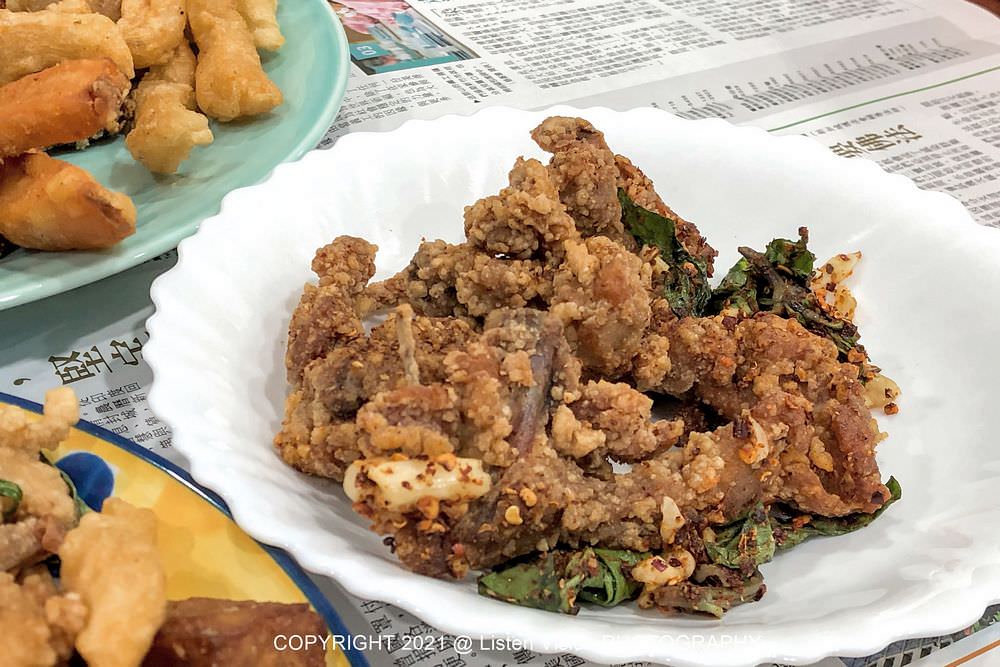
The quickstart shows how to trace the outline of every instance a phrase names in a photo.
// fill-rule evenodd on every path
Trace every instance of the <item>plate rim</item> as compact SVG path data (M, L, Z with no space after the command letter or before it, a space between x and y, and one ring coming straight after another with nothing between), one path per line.
M352 667L370 667L369 662L351 639L355 635L347 627L332 604L292 556L279 548L260 542L250 536L289 577L323 619L329 631L346 638L341 649ZM102 427L80 418L72 427L121 449L161 471L192 492L235 524L235 520L225 501L213 491L197 483L189 473L164 457ZM9 404L40 415L45 407L39 403L0 391L0 404Z
M119 257L108 256L86 266L73 267L59 275L37 278L14 294L0 294L0 312L70 291L99 281L137 266L177 247L179 242L195 233L202 222L217 215L221 209L221 198L218 204L212 207L201 217L162 232L154 237L137 243L128 254ZM342 24L326 0L295 0L299 2L310 2L321 9L334 40L330 47L339 53L331 72L334 84L323 106L321 115L281 161L246 188L269 180L275 168L283 164L296 161L315 148L334 122L345 96L349 78L351 61L348 40Z
M729 132L760 136L789 145L797 142L796 152L809 152L815 161L821 160L839 170L848 169L867 173L870 178L878 178L938 209L951 208L949 220L935 223L979 240L1000 259L1000 238L996 232L976 223L959 201L946 193L923 190L907 177L889 172L869 159L842 161L819 143L799 135L774 135L759 127L734 124L719 118L690 120L677 117L664 110L652 107L642 107L621 111L600 106L582 107L557 105L540 109L526 110L503 106L494 106L468 113L454 113L431 119L411 119L392 130L384 132L355 132L342 137L333 148L308 154L300 162L279 166L268 180L286 177L283 172L311 168L313 162L320 159L331 161L339 146L363 142L371 138L407 132L419 133L426 125L469 121L472 117L506 114L529 116L558 114L586 116L595 112L618 115L641 113L654 114L663 121L712 125ZM782 655L770 649L757 649L726 661L726 665L748 665L770 660L792 664L810 664L829 656L869 656L895 641L946 634L966 627L987 607L1000 601L999 590L995 593L979 594L971 606L967 601L949 606L957 619L943 623L939 615L913 618L921 623L916 630L896 631L876 639L857 639L846 648L842 643L820 638L793 654ZM299 557L306 568L336 579L354 595L389 602L429 622L441 631L460 634L469 630L444 611L431 606L420 606L410 598L360 578L351 578L357 567L347 559L331 556L321 565L307 554L300 552ZM176 266L156 279L150 291L155 310L146 323L151 339L143 351L155 377L164 375L169 366L165 345L162 365L157 339L167 286L180 275L185 249L199 242L195 234L180 245L180 258ZM669 661L675 665L696 667L710 663L667 655L666 651L650 654L637 652L625 653L589 646L574 646L570 651L590 660L607 663L635 660ZM169 396L155 380L150 391L150 405L175 431L175 443L187 442L172 418L178 414L169 408ZM211 485L218 485L223 496L230 489L197 458L189 456L193 475ZM262 533L261 539L270 539L294 551L294 546L282 541L281 537L252 523L249 530ZM242 197L240 190L264 187L265 182L230 192L223 202L222 211L214 218L223 218L232 199ZM508 638L518 633L482 630L475 633L481 637ZM185 444L177 447L186 455ZM236 516L242 513L236 506Z

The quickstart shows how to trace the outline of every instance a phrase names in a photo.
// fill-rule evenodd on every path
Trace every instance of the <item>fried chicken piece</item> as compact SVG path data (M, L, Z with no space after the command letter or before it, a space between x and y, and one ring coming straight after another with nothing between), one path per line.
M85 514L78 527L69 533L59 552L61 563L61 582L66 591L79 595L89 611L85 625L76 638L76 648L90 667L122 667L139 664L149 649L153 638L165 618L166 602L165 575L156 544L156 518L151 510L132 506L117 498L108 498L99 512Z
M301 300L292 317L286 361L293 389L286 402L284 425L274 442L285 462L303 471L340 480L347 466L362 454L360 449L363 433L354 422L359 408L378 394L401 388L409 383L394 312L367 336L358 314L361 295L374 270L375 246L353 237L341 237L318 251L312 269L320 277L319 286L306 285ZM448 352L462 347L474 334L464 321L417 317L409 324L411 340L407 341L421 380L428 384L442 381L445 377L444 358Z
M39 460L38 455L32 456L7 448L0 448L0 478L17 484L22 490L23 498L13 518L13 523L0 523L0 570L9 570L34 563L57 551L65 535L77 522L75 504L57 468Z
M621 221L621 207L617 194L618 171L614 155L605 143L604 135L584 119L554 116L546 119L531 132L532 139L544 150L552 154L548 169L559 191L560 198L583 237L604 235L633 249L635 242L625 231Z
M364 293L371 309L406 302L423 315L438 317L460 317L474 320L502 308L519 308L543 304L551 297L553 266L544 262L531 259L505 259L491 256L467 244L453 245L440 240L422 243L410 264L399 273L385 281L370 286Z
M710 246L694 224L683 219L667 206L656 192L651 180L627 158L621 155L615 155L615 161L618 171L618 185L635 204L673 221L675 225L675 234L679 242L691 255L704 261L706 265L706 272L709 277L713 276L714 260L718 253Z
M30 571L18 580L10 573L0 572L0 653L3 657L5 667L51 667L57 664L62 664L72 655L73 639L82 626L86 610L79 598L71 594L59 596L48 570L43 568Z
M101 185L85 170L42 153L29 153L22 156L4 159L0 165L0 234L19 246L32 249L53 251L70 250L90 250L108 248L135 232L136 210L130 198L124 194L108 190Z
M312 263L312 270L319 278L318 285L307 284L291 319L286 357L289 382L295 382L300 378L304 369L310 362L326 353L338 343L364 336L364 328L357 313L355 301L375 272L374 259L377 247L359 238L342 236L317 251Z
M118 132L122 105L131 83L109 59L67 61L0 87L0 159L20 155L34 149L42 149L55 145L83 141L103 131L114 133Z
M130 80L135 74L132 56L121 34L113 21L97 13L84 14L58 11L52 8L36 12L16 12L0 9L0 86L56 65L66 60L107 58L113 61L120 71Z
M185 40L184 33L187 22L185 10L185 0L122 0L119 7L120 19L116 22L130 50L136 69L142 69L164 63Z
M588 382L580 387L577 397L571 403L558 406L552 415L550 444L559 453L579 460L590 455L599 460L610 457L616 461L631 463L647 459L675 445L684 432L684 422L679 420L651 421L652 399L624 383L612 383L601 380Z
M410 569L440 576L448 572L459 576L465 570L464 560L448 549L448 527L461 518L472 500L490 490L487 484L472 485L441 475L433 487L437 491L430 506L391 500L399 494L391 477L408 468L441 465L462 471L466 479L487 481L480 459L456 458L450 451L436 458L425 453L416 459L396 456L380 470L381 459L374 458L355 462L345 477L345 490L355 501L355 509L373 520L376 531L393 534L398 555ZM495 315L482 336L479 349L463 358L456 353L447 360L463 379L479 379L492 373L506 376L508 380L504 406L501 412L506 421L508 455L522 456L545 437L549 401L557 374L554 366L564 355L566 346L558 319L541 311L522 309ZM449 391L444 387L421 387L409 405L408 419L442 428L442 422L456 423L463 415L456 412L450 420L443 420L420 396ZM446 482L458 489L444 497L438 497ZM409 522L418 522L417 530L401 531ZM403 488L413 489L412 482L406 481ZM390 426L389 438L395 433ZM376 478L374 471L382 470Z
M79 409L75 393L70 387L61 387L48 391L45 395L42 419L36 419L27 411L12 405L0 404L0 448L6 448L22 454L29 458L37 459L42 449L53 449L69 435L70 428L79 420Z
M135 115L133 128L126 137L126 146L133 157L153 173L171 174L177 171L181 162L187 159L193 147L210 144L214 139L206 117L195 110L195 56L187 42L184 39L165 63L153 66L143 77L137 88L135 98Z
M281 636L324 637L328 632L320 616L306 604L295 604L202 598L189 599L168 602L165 621L157 632L150 649L142 662L143 667L173 667L180 664L189 667L215 667L223 665L253 665L257 667L323 667L325 663L323 643L317 642L301 650L278 650L274 639Z
M783 486L776 496L808 512L833 517L853 512L873 512L889 498L888 490L883 486L874 454L876 444L883 438L865 402L856 365L840 363L834 343L808 332L798 322L767 314L733 323L723 318L685 318L668 328L672 371L660 389L677 396L691 391L727 419L746 420L746 411L761 424L787 427L788 444L781 453Z
M262 67L250 29L237 10L236 0L187 0L188 18L192 33L199 48L195 90L199 108L207 115L223 122L269 112L283 102L282 92L268 77Z
M500 255L515 259L527 259L558 250L558 246L566 240L580 238L573 220L559 200L559 193L546 168L538 160L518 158L509 174L509 185L498 194L481 199L465 209L465 229L470 245L492 256Z
M650 296L650 269L639 257L607 238L591 237L582 242L566 242L566 259L553 277L553 295L550 301L550 311L562 320L571 347L580 358L587 374L610 379L619 378L631 369L633 359L639 352L645 330L651 319Z

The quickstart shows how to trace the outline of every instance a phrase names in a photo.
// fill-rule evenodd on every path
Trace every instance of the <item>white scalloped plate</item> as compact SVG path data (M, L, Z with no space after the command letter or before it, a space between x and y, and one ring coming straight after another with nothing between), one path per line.
M411 122L391 133L348 135L330 151L310 153L298 163L279 166L267 182L229 194L220 213L180 246L180 261L151 288L157 311L148 324L152 339L144 351L155 375L150 404L173 428L175 447L189 458L195 479L221 493L241 526L255 538L288 550L309 570L334 577L355 595L393 602L451 634L525 639L537 651L567 650L601 663L648 660L682 666L752 665L766 660L805 665L828 655L867 655L897 639L956 631L1000 598L1000 454L992 419L1000 367L1000 316L988 304L1000 290L1000 234L976 225L952 197L918 190L908 179L886 174L872 162L838 158L807 138L774 136L717 120L684 121L652 108L625 112L561 107L541 113L492 108L471 116ZM720 253L720 273L735 259L737 244L759 247L774 236L794 236L797 226L808 224L818 256L859 249L866 254L855 281L863 339L874 358L905 390L899 415L881 421L891 435L877 455L884 473L900 479L905 497L869 528L848 536L811 541L763 567L769 591L760 603L740 606L718 621L638 611L634 606L584 611L575 618L526 609L479 597L471 578L461 583L435 580L405 572L351 509L337 486L300 475L280 462L270 446L283 414L285 331L317 247L346 232L378 243L379 278L405 265L421 238L461 239L463 206L500 188L516 155L542 156L527 132L549 112L584 116L605 132L612 149L629 156L654 179L666 202L699 226Z

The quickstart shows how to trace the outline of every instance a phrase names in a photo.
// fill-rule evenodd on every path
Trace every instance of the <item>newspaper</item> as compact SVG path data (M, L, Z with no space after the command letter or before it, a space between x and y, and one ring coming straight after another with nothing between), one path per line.
M427 119L497 105L536 109L559 103L620 109L652 105L689 119L719 117L776 133L809 135L846 159L873 159L888 170L909 176L923 188L947 192L959 199L981 225L1000 226L1000 20L960 0L392 0L343 0L329 3L348 33L352 63L350 82L341 113L318 147L329 148L347 132L391 130L409 119ZM177 256L171 252L109 279L43 301L0 312L0 391L37 401L53 386L72 385L80 398L82 417L185 465L171 445L169 430L145 404L152 374L142 357L146 318L153 312L148 293L151 281L174 265ZM355 599L330 580L317 578L354 633L373 641L363 648L371 664L398 667L481 667L512 664L551 667L587 665L574 655L539 655L526 646L461 646L405 612L381 602ZM1000 619L1000 607L994 607L974 626L956 635L901 642L867 658L829 658L822 667L880 667L913 663Z

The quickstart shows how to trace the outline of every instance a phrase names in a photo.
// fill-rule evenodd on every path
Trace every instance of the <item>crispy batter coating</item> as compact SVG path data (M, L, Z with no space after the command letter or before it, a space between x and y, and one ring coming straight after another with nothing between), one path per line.
M277 51L283 45L285 40L282 34L276 17L277 7L277 0L237 0L237 9L251 30L257 48L269 51Z
M136 210L130 198L123 194L105 189L83 169L40 153L30 153L22 156L4 159L0 167L0 234L19 246L41 250L90 250L110 247L135 232Z
M45 569L41 568L27 573L18 580L11 573L0 572L0 651L5 667L51 667L57 664L62 664L71 656L74 638L82 626L86 611L78 597L71 594L59 596L51 577Z
M324 354L336 343L357 338L364 334L364 329L356 311L355 300L375 272L374 258L377 247L360 239L349 237L340 237L317 251L312 263L312 270L319 278L318 285L307 284L291 320L286 364L292 381L300 377L307 364Z
M560 198L583 236L603 235L624 244L631 249L635 243L625 232L621 220L621 207L617 195L618 170L615 163L615 157L606 144L603 134L582 118L549 117L531 132L531 136L542 149L553 154L548 169L559 190Z
M122 0L120 7L121 18L116 23L130 49L136 69L142 69L162 63L171 57L178 46L185 42L184 33L187 22L185 11L185 0Z
M362 292L374 272L375 246L357 238L340 237L317 252L312 269L319 277L318 285L307 284L291 320L286 365L293 390L286 402L283 426L274 443L286 462L305 472L341 479L347 466L360 455L361 437L354 418L360 407L380 393L401 388L409 383L394 313L367 335L358 315ZM415 317L409 325L413 355L422 381L429 384L445 379L444 357L449 352L462 347L475 334L464 321L422 317Z
M0 86L68 60L109 58L127 78L131 79L135 74L132 56L116 24L105 16L96 13L84 14L58 11L51 9L35 12L16 12L0 9Z
M126 145L131 155L153 173L171 174L177 171L181 162L187 159L193 147L210 144L214 139L206 117L195 110L195 56L187 42L183 40L163 64L155 65L144 75L136 91L135 100L136 108L133 128L126 137Z
M55 145L83 141L102 131L113 133L118 131L122 104L130 88L130 82L109 59L67 61L0 87L0 159Z
M226 665L253 665L257 667L322 667L325 663L323 644L318 642L302 650L276 650L275 638L279 636L323 637L328 632L321 618L305 604L288 604L203 598L190 599L168 602L165 621L157 633L149 652L142 663L143 667L171 667L182 664L188 667L214 667Z
M508 258L523 259L540 256L543 252L552 253L566 240L580 238L576 228L559 199L559 193L547 170L538 160L518 158L509 175L509 186L496 195L483 198L465 209L465 230L471 246L492 255L502 255Z
M583 363L585 370L592 375L614 379L620 377L631 369L633 358L639 353L644 332L651 319L650 296L651 269L637 256L604 236L589 237L583 242L567 242L566 259L556 272L553 281L553 295L550 301L551 312L563 321L570 344Z
M70 532L59 551L61 562L61 579L65 590L79 595L89 611L85 626L76 638L76 648L90 667L131 667L140 663L151 645L154 636L164 620L166 610L165 577L156 544L156 518L150 510L134 507L116 497L105 500L101 512L86 513L76 529Z
M237 9L236 0L188 0L187 8L190 27L199 49L196 76L196 95L199 107L206 115L221 121L229 121L239 118L266 113L282 103L282 93L267 76L263 69L249 28Z
M678 320L665 333L671 340L670 351L672 371L661 389L677 395L691 391L727 419L742 420L748 415L780 434L783 487L778 496L803 510L834 517L856 511L872 512L890 496L882 483L874 455L876 444L883 438L865 402L864 391L855 365L839 362L836 347L828 340L811 334L797 322L769 314L729 324L722 317Z

